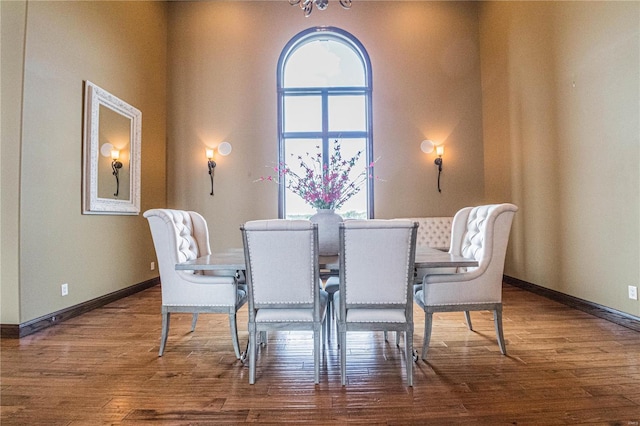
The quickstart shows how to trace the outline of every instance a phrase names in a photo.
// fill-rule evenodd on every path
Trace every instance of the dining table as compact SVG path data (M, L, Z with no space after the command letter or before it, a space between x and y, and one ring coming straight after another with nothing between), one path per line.
M246 270L244 252L243 248L230 248L228 249L219 251L184 262L175 264L175 270L205 271L218 270ZM437 249L424 246L416 247L415 264L416 268L464 267L478 267L478 261L474 259L470 259ZM339 270L339 256L319 256L319 267L321 271L335 272Z
M222 270L245 271L246 267L243 248L230 248L228 249L219 251L184 262L175 264L175 270L194 271L209 271ZM437 249L425 246L416 247L415 262L415 268L465 267L478 267L478 260L470 259ZM335 255L333 256L319 256L320 276L338 275L339 267L339 256ZM248 342L246 350L242 352L240 360L245 365L247 357ZM415 362L418 358L417 351L414 349L412 355Z

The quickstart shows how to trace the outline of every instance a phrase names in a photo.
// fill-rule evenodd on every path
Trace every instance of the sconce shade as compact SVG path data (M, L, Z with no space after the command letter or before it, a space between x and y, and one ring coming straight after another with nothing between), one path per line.
M112 151L111 149L111 154L112 160L118 160L119 158L119 150L113 149Z
M423 140L421 143L420 147L423 152L427 154L433 152L435 144L430 140Z
M206 151L206 157L208 160L212 160L214 157L214 150L212 149L207 148Z
M107 142L106 141L100 148L100 155L102 155L104 157L111 157L111 151L115 149L116 149L111 143Z
M226 156L230 154L232 150L232 145L228 142L223 142L221 143L220 143L217 149L218 149L218 153L222 156Z
M442 145L438 145L434 148L436 149L436 153L438 156L442 156L444 152L444 146Z

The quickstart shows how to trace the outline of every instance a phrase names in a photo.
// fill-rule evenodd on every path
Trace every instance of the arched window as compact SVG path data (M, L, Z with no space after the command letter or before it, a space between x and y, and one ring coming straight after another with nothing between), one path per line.
M301 172L298 156L306 157L307 153L328 166L336 144L340 146L340 153L343 160L348 160L361 153L351 172L352 179L366 169L373 159L372 144L372 117L371 98L372 88L371 67L368 55L361 43L349 33L334 27L316 27L304 31L291 38L279 57L277 82L278 100L279 164L284 164L294 172ZM337 212L345 218L373 218L373 179L366 179L360 191L346 202ZM279 218L305 218L315 213L315 209L287 188L286 176L280 181L279 194Z

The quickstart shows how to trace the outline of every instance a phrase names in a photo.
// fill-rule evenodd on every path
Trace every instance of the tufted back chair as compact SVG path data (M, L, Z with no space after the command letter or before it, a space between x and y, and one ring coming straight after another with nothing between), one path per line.
M236 356L240 358L235 321L235 313L247 300L245 289L238 288L234 271L203 274L192 271L177 271L174 265L210 254L208 227L204 218L196 212L170 209L153 209L145 212L144 217L148 219L154 244L160 273L162 297L163 331L161 340L160 355L162 355L168 332L170 312L190 312L194 314L192 329L194 328L198 313L229 313L233 340Z
M470 279L481 276L486 281L494 284L485 289L478 295L484 302L488 297L497 302L501 301L504 264L512 220L518 208L512 204L495 204L464 208L457 212L453 221L450 253L479 261L479 267L469 268L459 268L457 272L468 274L464 277ZM474 302L472 294L467 294L470 302Z
M177 243L177 254L179 263L195 259L198 257L210 254L209 238L207 225L203 217L198 213L191 211L171 210L167 209L165 212L170 221L175 227Z
M472 268L460 268L457 273L426 275L422 281L422 287L415 293L415 301L426 311L425 340L423 348L423 358L425 357L431 329L431 316L433 312L444 311L465 311L468 327L472 329L469 310L493 310L498 338L502 352L506 353L502 336L501 314L502 310L502 282L506 252L512 221L517 208L515 205L506 203L464 208L457 212L453 220L450 253L477 260L480 266Z
M207 224L202 216L196 212L167 209L154 209L143 213L149 222L153 237L156 250L160 272L165 281L169 280L172 275L178 277L194 273L192 271L175 271L175 264L195 259L201 255L206 255L210 254L209 240ZM173 288L167 284L163 289L163 296L170 296L170 293L165 295L165 290L170 292Z

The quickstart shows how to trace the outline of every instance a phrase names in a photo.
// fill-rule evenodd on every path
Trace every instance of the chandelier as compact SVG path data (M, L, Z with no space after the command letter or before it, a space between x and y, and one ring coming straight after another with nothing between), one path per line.
M300 5L300 7L304 12L305 17L307 17L312 13L314 2L319 10L324 10L327 8L329 0L289 0L290 5ZM346 9L350 9L352 4L352 0L339 0L342 7Z

